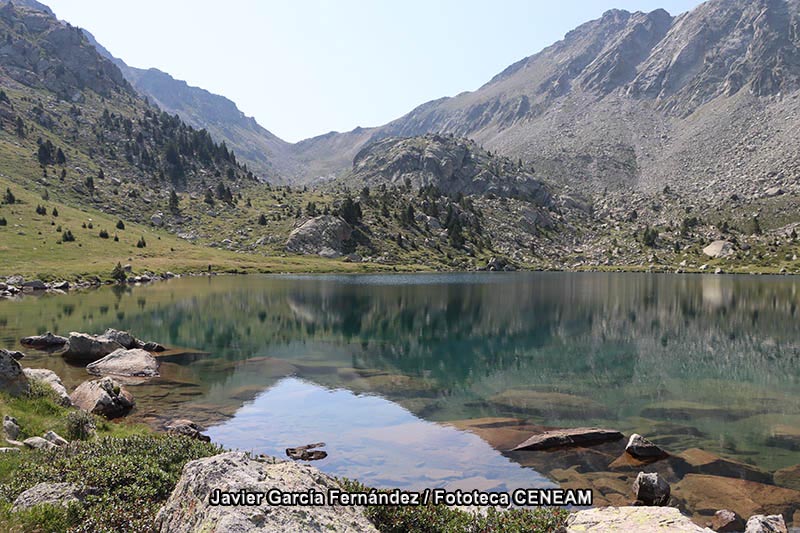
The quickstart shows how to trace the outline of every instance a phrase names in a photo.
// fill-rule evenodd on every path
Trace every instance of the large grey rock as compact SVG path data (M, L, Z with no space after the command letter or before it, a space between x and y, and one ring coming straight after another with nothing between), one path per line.
M669 502L670 494L670 487L668 483L655 472L651 473L640 472L633 484L633 491L637 501L647 506L664 506Z
M30 391L30 386L28 380L23 371L21 366L12 352L0 348L0 390L14 396L20 396L26 394Z
M22 443L29 448L34 449L50 449L58 447L56 444L42 437L35 436L25 439Z
M553 430L534 435L525 441L513 448L512 451L525 450L546 450L564 447L593 445L618 440L624 437L619 431L596 428L568 428L564 429Z
M712 518L710 523L708 524L712 530L721 533L729 533L740 532L745 529L745 522L735 512L725 509L716 512Z
M682 515L678 509L670 507L604 507L584 510L571 514L567 520L566 529L567 533L588 533L629 532L652 533L659 532L690 533L711 532L711 530L697 525L688 518Z
M59 376L54 371L47 369L41 369L25 368L23 371L30 381L39 381L51 388L59 399L59 403L65 406L70 406L72 403L69 395Z
M20 341L23 345L38 348L54 348L63 347L68 342L67 338L61 336L55 335L48 331L42 335L31 336L22 338Z
M47 285L40 280L30 280L32 281L27 281L22 284L23 289L34 290L47 290Z
M131 394L111 378L106 377L99 380L87 381L78 386L71 395L71 399L74 405L86 411L109 418L124 416L133 408L135 402Z
M155 377L159 375L158 370L158 361L147 351L138 348L129 350L123 349L119 349L104 357L86 366L87 371L92 374L99 375L133 376L140 377Z
M255 460L242 452L230 452L192 461L185 465L180 479L167 502L157 515L156 528L163 533L183 533L209 531L232 533L259 532L276 532L291 533L331 531L346 533L371 533L377 531L360 508L352 506L302 506L270 505L265 501L256 506L213 506L208 503L214 489L230 493L242 490L264 493L274 488L284 492L313 490L323 494L332 489L341 489L337 481L313 467L274 459Z
M102 337L116 342L126 349L140 348L142 343L128 332L109 328L100 336Z
M96 336L83 333L71 332L64 357L73 359L86 360L97 360L119 349L124 347L114 340L101 336Z
M714 258L722 258L731 255L734 251L734 247L732 243L722 240L716 240L703 249L703 253L708 256Z
M626 447L626 452L634 457L641 459L650 459L663 457L667 454L653 443L638 434L634 433L631 436Z
M207 442L210 442L210 438L206 435L202 434L202 428L197 424L190 420L184 419L177 419L171 421L165 425L165 429L172 434L185 436Z
M787 533L788 530L782 515L771 515L767 516L763 515L754 515L749 518L746 524L745 533Z
M93 489L87 489L71 483L64 483L42 482L23 492L17 497L13 504L12 511L26 509L38 505L46 504L67 506L71 503L76 502L82 502L88 494L92 493Z
M3 428L5 436L8 440L16 441L20 433L21 429L17 421L14 417L8 415L4 415L3 420Z
M312 255L323 255L329 257L337 257L342 255L344 242L350 238L352 230L349 224L339 217L330 215L322 215L309 220L291 232L286 243L286 250L293 253Z
M55 432L49 429L43 436L44 439L58 446L65 446L69 444L69 442Z

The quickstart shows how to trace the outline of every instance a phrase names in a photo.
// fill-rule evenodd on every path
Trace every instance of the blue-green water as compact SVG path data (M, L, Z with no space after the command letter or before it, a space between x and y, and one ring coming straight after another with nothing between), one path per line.
M156 285L0 302L0 344L15 348L18 337L48 330L64 334L73 331L100 332L109 327L131 330L136 336L207 353L163 359L161 378L130 388L140 404L132 416L155 424L174 416L189 417L208 426L212 439L227 446L282 456L284 448L324 440L330 457L316 463L322 469L378 486L491 488L548 485L572 459L554 455L531 457L500 453L536 426L600 426L644 434L675 454L696 447L771 472L800 462L800 332L798 282L795 278L614 274L521 273L358 276L240 276L180 279ZM25 364L54 368L71 387L88 377L83 368L69 366L57 356L30 354ZM487 418L481 430L466 431L470 419ZM584 463L582 471L605 470L607 462Z

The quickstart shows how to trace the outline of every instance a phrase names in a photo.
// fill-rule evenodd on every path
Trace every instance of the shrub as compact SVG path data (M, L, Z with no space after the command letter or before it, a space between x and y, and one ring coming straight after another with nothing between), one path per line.
M119 261L112 271L111 276L113 279L119 282L124 282L127 278L126 272ZM115 241L117 238L115 235Z
M59 215L59 214L58 210L54 207L52 211L52 216L54 217L58 217Z
M74 242L75 238L71 231L72 230L66 229L63 233L61 238L62 242Z
M82 410L77 410L69 413L66 422L66 438L71 441L74 440L86 440L94 435L96 427L94 416L86 411Z
M118 220L116 227L119 230L124 230L125 228L124 222L122 220Z
M109 238L109 234L105 229L101 229L99 233L99 237L103 239L107 239Z
M0 217L0 226L5 226L7 225L7 221L4 217Z
M142 235L136 245L137 247L138 248L142 248L146 247L146 242L143 236Z

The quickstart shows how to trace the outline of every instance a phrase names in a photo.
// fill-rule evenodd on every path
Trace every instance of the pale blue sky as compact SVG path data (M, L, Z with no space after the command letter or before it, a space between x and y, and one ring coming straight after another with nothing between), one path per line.
M371 0L286 0L276 1L242 0L44 0L62 19L89 30L110 52L136 67L156 67L190 83L234 100L242 111L279 136L290 142L335 130L346 131L358 126L378 126L407 112L425 101L477 88L507 66L563 38L566 32L612 8L647 11L662 7L674 15L697 6L700 0Z

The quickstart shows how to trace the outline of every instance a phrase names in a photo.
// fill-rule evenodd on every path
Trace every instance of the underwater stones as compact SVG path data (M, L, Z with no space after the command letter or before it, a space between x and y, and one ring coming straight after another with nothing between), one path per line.
M631 436L625 448L626 452L632 456L639 459L652 459L666 456L666 453L653 443L636 433L631 435Z
M637 501L646 506L665 506L669 502L670 494L670 485L655 472L650 473L640 472L637 476L633 484L633 492Z
M695 402L679 400L669 400L645 407L641 412L641 416L671 420L692 420L698 418L711 418L729 421L734 421L766 412L754 407L722 406L708 405Z
M769 437L766 440L766 445L774 447L782 448L794 451L800 450L800 428L783 424L778 424L771 428Z
M678 483L673 486L672 494L675 499L689 511L703 515L713 515L718 509L728 509L743 517L758 514L780 514L791 517L800 507L800 492L789 489L742 479L698 474L688 474Z
M522 389L510 389L489 398L488 402L494 406L514 412L549 418L576 418L580 419L607 416L609 410L604 406L590 399L570 394Z
M775 484L779 486L800 491L800 463L786 468L780 469L774 472L773 477Z
M747 464L721 457L697 448L691 448L677 455L688 463L690 473L694 473L736 478L763 483L772 483L772 477L769 473Z
M619 440L623 438L622 433L612 430L597 428L568 428L547 431L534 435L524 441L511 449L511 451L532 450L548 450L558 448L577 446L584 446Z

